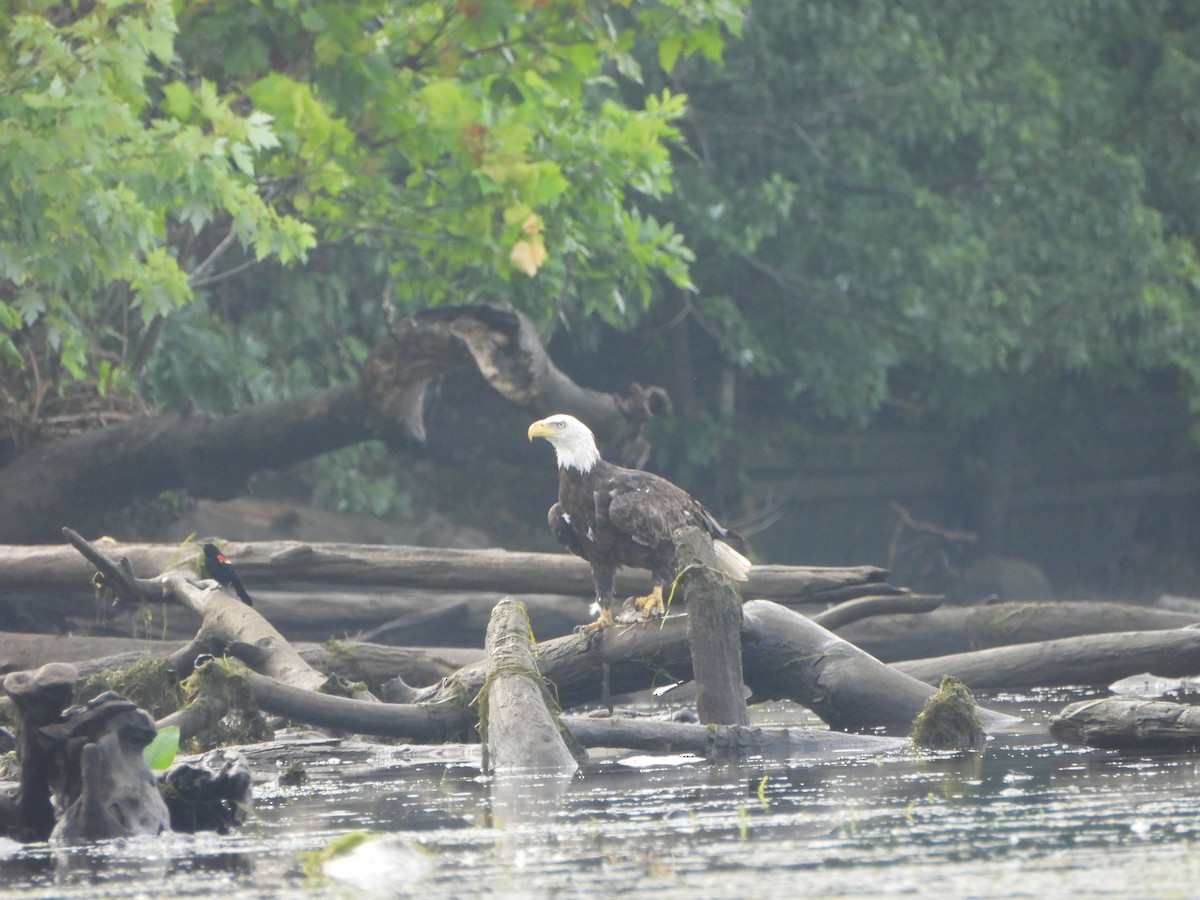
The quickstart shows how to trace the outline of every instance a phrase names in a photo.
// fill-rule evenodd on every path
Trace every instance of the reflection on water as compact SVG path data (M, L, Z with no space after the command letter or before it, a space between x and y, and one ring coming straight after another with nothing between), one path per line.
M330 765L303 788L263 786L255 816L239 834L109 842L64 853L0 842L0 882L6 895L55 897L202 896L272 897L288 891L313 896L611 896L652 891L656 897L673 897L915 894L922 896L1190 896L1200 882L1200 757L1140 758L1056 745L1040 726L1051 712L1081 695L1063 693L989 698L989 704L1027 717L1025 732L998 736L979 752L958 754L891 753L880 757L758 761L734 766L686 762L632 769L611 758L595 761L574 778L482 777L461 753L431 766L394 763L369 775L345 762ZM385 834L388 842L361 852L341 869L349 883L314 884L301 872L300 854L360 828ZM757 710L759 716L780 722L785 706Z

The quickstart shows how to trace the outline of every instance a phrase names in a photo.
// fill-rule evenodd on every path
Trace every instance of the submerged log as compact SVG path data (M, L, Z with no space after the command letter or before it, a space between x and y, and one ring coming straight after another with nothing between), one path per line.
M742 616L741 599L729 578L719 571L711 538L694 525L675 531L673 538L679 572L678 586L688 604L687 633L693 676L697 690L697 713L701 723L719 725L749 725L749 716L743 685L741 635Z
M1200 621L1197 616L1138 606L1101 602L1079 601L1051 603L1004 603L972 607L943 607L924 614L881 616L856 622L838 630L840 636L885 662L919 659L1013 644L1034 642L1088 634L1180 628Z
M1070 704L1049 722L1050 734L1058 740L1106 749L1158 752L1179 752L1200 749L1200 708L1184 704L1124 697L1111 697Z
M160 788L169 812L171 829L176 832L193 833L201 831L213 831L219 834L227 834L242 824L253 806L252 781L249 765L244 754L232 749L224 748L210 751L195 761L182 762L172 766L160 779Z
M1182 677L1200 672L1200 629L1183 628L1175 630L1097 634L995 648L931 658L892 663L893 668L931 684L947 674L954 675L972 689L1016 689L1036 686L1105 685L1128 676L1145 673L1169 677Z
M564 714L560 721L581 747L621 748L654 753L690 753L713 760L751 756L786 757L851 753L879 753L907 746L909 742L904 738L846 734L815 728L700 725L651 719L614 716L596 717Z
M484 771L490 773L519 770L551 771L573 773L578 769L578 763L561 735L554 713L550 709L546 688L538 672L530 644L528 617L519 603L507 597L496 606L487 634L487 678L479 696L480 733L482 738Z

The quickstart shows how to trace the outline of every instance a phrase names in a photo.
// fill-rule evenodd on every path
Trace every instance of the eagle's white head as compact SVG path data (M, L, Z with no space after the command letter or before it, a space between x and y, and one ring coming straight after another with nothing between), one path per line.
M590 471L601 458L594 436L590 429L575 417L565 414L556 414L530 424L527 435L531 441L537 437L545 438L552 444L556 452L559 468L575 468L582 473Z

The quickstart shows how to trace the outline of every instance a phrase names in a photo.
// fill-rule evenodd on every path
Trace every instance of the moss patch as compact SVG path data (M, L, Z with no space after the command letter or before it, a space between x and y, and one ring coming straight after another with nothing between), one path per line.
M106 691L112 691L130 700L149 713L156 720L180 709L185 701L185 695L178 681L164 659L147 658L118 669L106 669L82 679L77 686L75 693L76 702L84 703Z
M942 680L937 692L928 700L914 721L910 737L916 746L934 749L958 749L979 746L987 739L979 718L977 706L967 687L959 679L947 674Z

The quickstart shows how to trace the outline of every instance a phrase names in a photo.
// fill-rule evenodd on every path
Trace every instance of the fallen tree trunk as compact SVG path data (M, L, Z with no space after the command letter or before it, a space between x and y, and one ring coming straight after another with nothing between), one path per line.
M549 357L532 322L519 313L496 306L474 305L429 309L398 320L364 364L358 381L275 403L245 407L227 415L159 415L134 418L30 448L0 470L0 507L9 513L0 519L0 541L16 543L53 539L64 521L76 522L88 530L101 527L104 516L138 499L181 487L195 497L229 499L257 470L282 468L331 450L377 437L397 447L407 439L424 439L421 396L430 382L455 369L474 366L494 390L537 415L564 410L579 414L609 443L628 437L652 414L651 405L665 405L661 389L632 386L627 397L583 389L560 371Z
M810 709L833 729L854 731L878 728L907 734L919 712L935 689L930 685L895 670L803 616L770 601L751 601L745 605L743 634L746 684L753 690L755 700L792 699ZM992 729L1017 721L1009 716L980 708L979 713L985 727Z
M1015 689L1037 686L1106 685L1125 677L1145 673L1169 677L1180 677L1200 673L1200 629L1185 628L1162 631L1107 633L1001 647L926 659L895 662L893 668L933 685L945 674L954 675L972 689Z
M594 588L588 563L567 553L450 549L410 546L274 541L223 544L222 551L233 561L257 600L262 590L306 591L318 596L315 585L404 588L436 592L481 592L486 595L565 595L593 601ZM868 594L882 590L888 571L873 566L833 567L755 565L743 593L784 602L822 602L831 593L847 590ZM0 589L79 589L89 583L93 573L87 562L62 544L50 546L0 546ZM159 572L197 564L202 555L199 547L95 541L92 545L109 557L128 557L135 570ZM617 578L617 592L628 595L645 593L649 583L646 572L624 569Z
M885 662L920 659L1020 643L1029 643L1087 634L1171 629L1187 626L1200 620L1195 616L1138 606L1101 602L1082 601L1051 603L1007 603L970 607L944 607L919 615L888 615L856 622L838 630L840 636Z
M1200 708L1184 704L1123 697L1112 697L1070 704L1049 722L1050 734L1057 740L1106 749L1160 752L1179 752L1200 749Z
M263 712L317 727L352 733L403 738L419 742L469 741L475 725L475 714L466 708L470 699L440 704L402 704L373 702L329 695L284 684L265 676L250 672L247 678L257 704Z
M483 747L483 766L486 773L520 770L551 771L573 774L579 765L561 736L555 716L549 708L546 688L539 675L530 644L528 619L522 607L510 598L506 598L495 607L487 638L487 678L479 695L480 729Z

